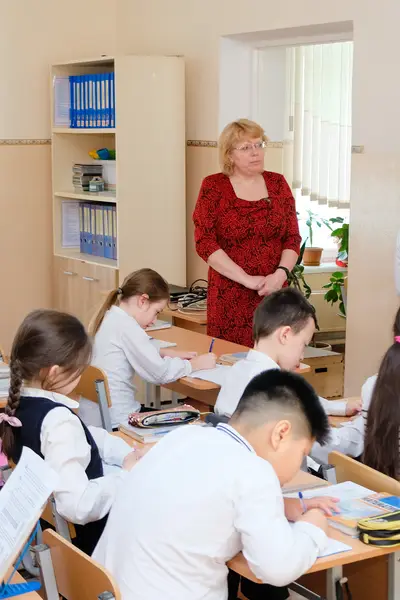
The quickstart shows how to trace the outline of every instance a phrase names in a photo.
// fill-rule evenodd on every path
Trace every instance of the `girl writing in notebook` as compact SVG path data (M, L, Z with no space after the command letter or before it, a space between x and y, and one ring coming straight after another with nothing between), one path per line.
M56 509L63 518L75 524L76 534L76 545L86 552L91 554L104 528L109 511L127 471L135 464L137 456L125 442L98 428L87 428L75 413L79 404L67 397L78 384L81 374L90 362L91 344L82 324L73 316L50 310L38 310L27 316L19 328L12 346L10 364L10 385L8 401L4 413L0 413L0 431L3 453L16 464L19 460L23 446L28 447L42 457L59 474L59 482L54 494ZM123 467L104 476L103 463Z
M166 307L169 299L169 285L158 273L150 269L141 269L127 276L122 285L110 293L91 326L94 339L92 364L101 369L107 374L112 404L110 411L113 428L117 428L121 423L127 423L129 414L143 410L135 395L135 388L132 380L136 374L146 381L155 384L165 384L189 375L194 370L215 368L216 358L212 353L199 356L192 352L178 352L174 350L157 348L144 330L155 322L159 313ZM80 405L80 415L86 423L100 424L100 416L98 406L82 398Z

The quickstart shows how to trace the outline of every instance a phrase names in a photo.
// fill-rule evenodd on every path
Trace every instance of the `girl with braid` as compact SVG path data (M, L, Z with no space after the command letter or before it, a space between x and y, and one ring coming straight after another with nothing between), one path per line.
M0 433L3 452L16 463L20 458L23 446L27 446L45 460L59 475L59 483L54 495L57 510L61 516L75 525L77 546L87 553L91 554L103 530L112 504L118 492L120 483L138 458L128 444L99 428L87 427L74 412L79 407L78 403L66 397L75 389L84 370L91 361L91 345L83 325L73 316L51 310L37 310L28 315L20 326L13 343L10 361L10 386L8 402L4 412L0 414ZM104 474L103 463L121 468L110 469L108 474Z

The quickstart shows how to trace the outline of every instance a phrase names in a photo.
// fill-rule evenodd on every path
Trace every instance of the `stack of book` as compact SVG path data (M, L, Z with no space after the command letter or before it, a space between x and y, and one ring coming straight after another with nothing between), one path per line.
M92 178L97 176L102 177L103 173L103 166L100 164L74 164L73 169L73 176L72 180L75 191L80 192L89 191L89 185Z

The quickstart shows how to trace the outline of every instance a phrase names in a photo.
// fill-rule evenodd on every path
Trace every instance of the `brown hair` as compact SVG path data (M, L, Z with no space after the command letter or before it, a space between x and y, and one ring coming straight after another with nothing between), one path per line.
M165 279L155 271L149 268L145 268L134 272L127 276L121 286L111 291L108 295L104 303L92 322L90 326L90 333L94 336L98 331L103 321L106 312L114 305L118 305L121 300L125 300L131 297L144 294L148 296L150 302L155 302L163 300L168 300L170 295L169 286Z
M230 123L225 127L220 135L218 142L220 167L222 172L227 176L231 176L234 169L234 165L231 156L232 151L237 143L239 143L246 138L250 139L259 138L263 141L267 142L268 138L260 125L253 121L246 119L240 119Z
M373 391L370 406L368 412L364 446L363 463L391 477L400 479L400 447L399 443L400 421L400 343L395 340L384 356L379 369L378 376ZM393 330L394 337L400 336L400 308L396 315Z
M21 393L21 387L24 381L40 380L42 389L56 391L60 384L64 385L80 375L90 362L91 352L91 346L90 341L82 323L74 316L53 310L37 310L30 313L24 320L20 326L13 342L10 360L10 384L8 402L5 408L6 415L14 416L19 406ZM14 442L13 428L6 421L0 425L0 433L3 451L9 458L12 453ZM50 368L57 365L63 369L62 378L50 379L49 374Z
M255 342L270 336L280 327L291 327L295 333L299 333L306 326L309 319L312 318L318 330L318 326L315 309L302 293L295 289L291 288L284 288L265 297L255 310L253 321L253 337Z

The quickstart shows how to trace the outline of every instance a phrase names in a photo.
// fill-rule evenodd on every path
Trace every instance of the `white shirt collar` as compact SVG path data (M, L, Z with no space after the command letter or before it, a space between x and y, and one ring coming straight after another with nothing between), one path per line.
M248 353L245 360L253 362L256 362L264 364L270 369L275 368L280 369L279 365L265 353L258 351L252 348Z
M39 388L35 388L23 387L21 390L21 396L44 398L48 399L56 403L62 404L67 407L71 409L79 409L79 403L73 400L62 394L55 392L44 390Z
M219 423L216 428L218 430L230 436L234 440L247 448L250 452L255 453L254 449L245 438L238 433L236 429L225 423Z

